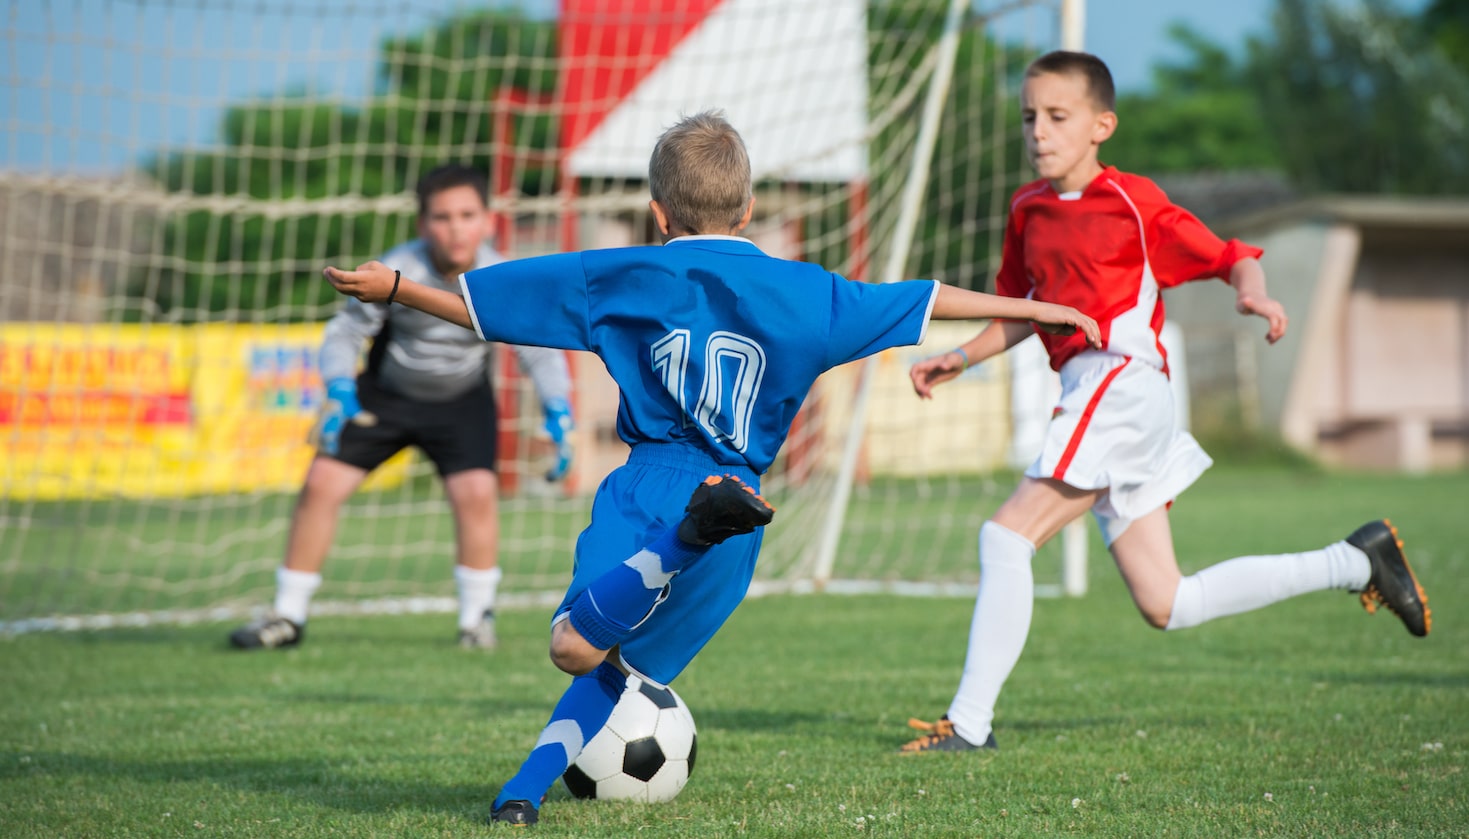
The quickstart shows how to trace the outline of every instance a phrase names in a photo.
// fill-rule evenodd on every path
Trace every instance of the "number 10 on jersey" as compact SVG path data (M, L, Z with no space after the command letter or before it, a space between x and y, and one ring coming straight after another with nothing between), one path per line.
M749 442L749 427L766 367L766 356L760 344L745 336L725 331L716 331L709 336L703 347L703 382L688 382L692 335L689 329L674 329L651 346L651 365L664 387L677 402L685 417L692 416L713 439L726 441L734 450L744 452ZM698 390L694 410L688 410L690 390Z

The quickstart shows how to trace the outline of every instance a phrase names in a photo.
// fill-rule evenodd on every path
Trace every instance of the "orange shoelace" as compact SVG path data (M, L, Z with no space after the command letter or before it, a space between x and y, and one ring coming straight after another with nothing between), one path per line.
M1358 594L1363 607L1368 614L1375 614L1379 605L1383 606L1396 615L1402 617L1396 608L1381 593L1375 585L1370 585ZM1431 611L1427 605L1428 599L1415 577L1414 584L1420 600L1423 604L1425 629L1431 628Z
M948 738L956 736L952 722L947 719L941 719L931 723L915 718L910 718L908 724L911 728L929 733L903 745L900 750L906 752L913 752L925 750Z

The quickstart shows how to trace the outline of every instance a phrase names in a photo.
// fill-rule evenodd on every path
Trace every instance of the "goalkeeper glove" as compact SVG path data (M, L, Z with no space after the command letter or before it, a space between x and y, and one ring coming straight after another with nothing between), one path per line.
M573 454L573 447L570 433L574 427L570 406L565 400L553 399L544 403L545 422L544 427L556 449L556 460L546 474L546 479L551 482L558 481L565 477L570 468Z
M327 383L326 393L327 397L323 405L317 433L319 450L325 454L335 456L339 451L341 433L345 425L362 411L358 400L355 379L347 377L337 377Z

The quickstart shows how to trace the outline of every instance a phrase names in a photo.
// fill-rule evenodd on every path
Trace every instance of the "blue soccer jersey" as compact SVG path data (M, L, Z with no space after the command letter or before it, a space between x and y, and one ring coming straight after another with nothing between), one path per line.
M690 236L666 244L553 255L505 262L472 271L460 278L470 315L484 340L590 351L600 357L621 390L617 432L626 443L684 443L708 452L716 463L747 467L760 475L772 464L805 397L819 375L833 367L894 347L921 343L938 287L932 280L877 284L850 281L815 264L783 260L766 255L747 239L724 236Z

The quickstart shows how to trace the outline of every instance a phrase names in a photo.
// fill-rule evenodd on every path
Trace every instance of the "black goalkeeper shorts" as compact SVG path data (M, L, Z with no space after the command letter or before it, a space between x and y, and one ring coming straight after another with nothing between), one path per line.
M445 476L476 468L496 470L498 424L494 393L487 382L454 399L442 402L426 402L412 399L384 390L369 377L361 376L357 379L359 403L364 411L376 416L376 424L346 423L341 434L339 452L333 458L370 472L406 447L417 446L434 464L439 474Z

